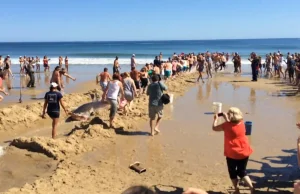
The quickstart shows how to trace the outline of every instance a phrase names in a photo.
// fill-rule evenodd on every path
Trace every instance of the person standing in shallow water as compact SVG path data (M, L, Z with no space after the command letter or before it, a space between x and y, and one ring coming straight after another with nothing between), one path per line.
M255 82L257 81L257 77L259 64L259 60L256 54L254 53L252 53L250 58L248 59L251 63L252 75L252 81Z
M120 71L120 68L119 63L117 55L114 61L113 70L113 74L118 73L119 75Z
M63 97L61 93L57 91L58 84L54 82L52 82L50 87L50 91L46 93L44 98L45 100L44 104L43 109L42 117L45 118L46 111L47 109L47 113L52 120L52 137L54 140L56 136L57 126L59 121L60 113L60 106L62 106L67 116L68 114L68 112L64 105L63 101L62 100Z
M163 104L161 100L162 94L163 96L163 91L167 90L167 88L163 83L159 82L159 78L157 75L153 75L152 78L152 83L148 86L147 90L147 94L149 97L149 115L150 121L151 135L154 136L156 132L156 134L160 132L159 127L159 125L163 116ZM156 118L156 114L158 117L154 126L154 123Z
M217 124L218 120L218 114L215 115L212 127L213 131L224 131L224 154L226 157L227 164L229 175L235 189L235 193L238 194L240 193L238 186L238 176L247 184L251 191L251 194L254 193L254 188L251 180L249 176L247 176L246 169L249 157L253 151L249 143L247 136L245 135L246 131L245 125L243 121L243 113L237 108L233 107L229 109L228 113L223 113L223 115L225 122L219 125Z

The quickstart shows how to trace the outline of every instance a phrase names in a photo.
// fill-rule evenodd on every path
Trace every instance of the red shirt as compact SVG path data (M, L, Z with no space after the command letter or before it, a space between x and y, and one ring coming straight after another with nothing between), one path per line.
M225 122L222 126L222 127L224 131L224 155L227 157L234 159L243 159L250 156L251 155L253 151L250 145L247 137L245 134L246 131L244 122L242 120L239 124L235 124L230 122Z

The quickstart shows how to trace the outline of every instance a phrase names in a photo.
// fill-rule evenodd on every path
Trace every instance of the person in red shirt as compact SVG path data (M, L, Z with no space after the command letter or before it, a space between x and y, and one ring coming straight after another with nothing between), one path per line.
M226 157L228 169L229 174L237 194L240 193L238 186L238 176L249 186L252 194L254 192L254 188L252 182L250 178L246 173L246 169L249 157L253 151L249 143L246 133L245 125L243 121L243 113L237 108L233 107L229 109L228 113L223 113L223 115L225 122L219 125L217 124L218 118L218 114L214 115L214 120L212 128L215 131L224 131L224 154Z

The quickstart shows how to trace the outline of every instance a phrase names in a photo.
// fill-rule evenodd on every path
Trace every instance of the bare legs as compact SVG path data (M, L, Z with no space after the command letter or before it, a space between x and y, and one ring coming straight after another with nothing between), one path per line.
M153 136L158 133L160 133L160 132L159 128L158 130L161 119L161 117L158 117L156 121L155 127L153 127L154 125L155 119L150 119L151 136L152 135Z
M202 74L203 73L199 72L199 76L197 80L198 83L200 79L201 77L201 79L204 84L203 76L202 78Z
M59 118L52 118L52 138L55 139L56 135L57 126L58 124Z

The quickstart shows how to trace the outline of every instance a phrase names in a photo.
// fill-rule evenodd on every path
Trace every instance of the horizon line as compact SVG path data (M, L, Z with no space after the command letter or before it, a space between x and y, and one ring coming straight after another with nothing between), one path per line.
M226 39L186 39L168 40L90 40L86 41L82 40L66 41L21 41L23 42L17 41L10 41L0 42L0 44L3 43L62 43L79 42L77 43L84 42L147 42L149 41L154 42L173 41L207 41L232 40L265 40L284 39L300 39L296 37L293 38L244 38Z

